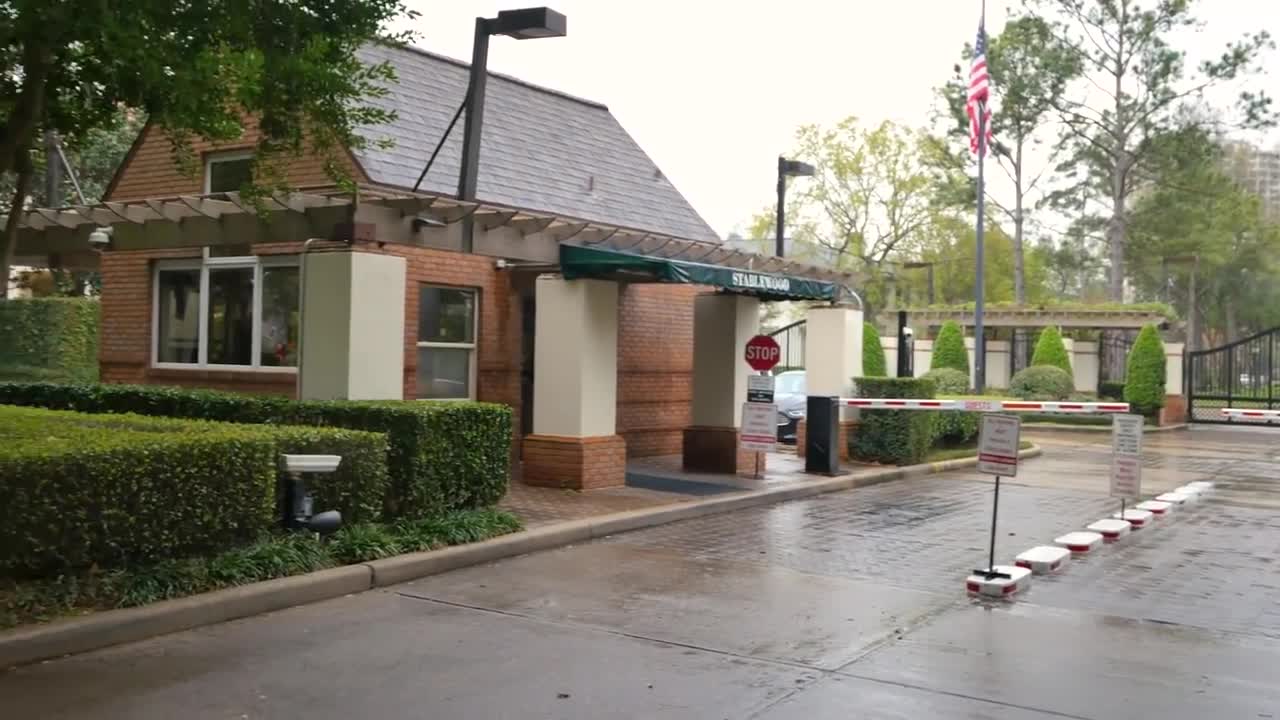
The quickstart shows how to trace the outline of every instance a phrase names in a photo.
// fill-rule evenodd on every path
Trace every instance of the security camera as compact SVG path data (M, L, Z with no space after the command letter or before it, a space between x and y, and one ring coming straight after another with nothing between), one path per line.
M112 237L112 228L101 226L94 229L89 235L88 240L91 250L100 251L107 249L110 245Z
M903 332L904 336L911 339L914 335L913 329L909 327L904 327Z

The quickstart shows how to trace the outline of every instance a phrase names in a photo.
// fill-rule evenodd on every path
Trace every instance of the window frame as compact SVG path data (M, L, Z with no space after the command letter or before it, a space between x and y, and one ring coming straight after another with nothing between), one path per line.
M206 246L200 258L157 260L152 270L151 315L151 341L150 366L155 369L174 370L243 372L285 374L297 374L297 367L261 366L262 281L264 268L300 267L298 255L213 257ZM209 310L210 269L238 269L251 268L253 272L251 365L214 364L208 362ZM160 362L159 349L160 273L175 270L198 270L200 274L197 339L198 346L197 363Z
M460 291L471 293L473 297L472 341L455 343L434 341L421 341L416 338L421 326L421 317L418 318L418 328L415 328L415 380L417 375L418 350L436 348L442 349L467 350L469 354L468 371L468 396L464 398L428 398L416 397L420 391L415 385L415 400L422 402L466 402L475 401L477 396L478 354L480 331L481 290L475 287L459 286L428 282L418 282L418 306L420 314L422 291L428 289Z
M208 195L214 192L211 188L212 174L212 166L218 163L231 162L243 160L252 160L255 155L254 150L233 150L206 154L204 159L203 186L203 194Z

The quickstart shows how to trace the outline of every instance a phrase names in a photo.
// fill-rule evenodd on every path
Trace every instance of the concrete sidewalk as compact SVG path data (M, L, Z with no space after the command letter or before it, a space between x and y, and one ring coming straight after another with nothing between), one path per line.
M708 498L669 493L637 495L629 488L581 493L514 485L501 507L531 517L526 530L479 543L402 556L269 581L133 608L105 611L0 633L0 669L73 654L357 593L470 566L653 526L913 477L972 467L977 461L972 458L898 468L861 465L838 477L811 476L795 471L793 458L783 478L752 488L736 488ZM616 506L634 502L638 496L644 507L617 511ZM1039 447L1022 451L1023 458L1038 456Z

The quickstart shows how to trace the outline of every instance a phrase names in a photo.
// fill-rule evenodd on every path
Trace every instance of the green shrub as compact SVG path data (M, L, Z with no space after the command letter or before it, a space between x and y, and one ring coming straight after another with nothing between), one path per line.
M972 444L979 432L979 413L964 411L948 410L939 412L934 415L934 437L936 443L948 446L966 446Z
M923 376L933 381L938 395L961 395L969 391L969 377L961 371L946 367L932 369Z
M1050 326L1043 329L1037 340L1031 363L1031 367L1040 366L1049 366L1056 367L1071 375L1073 371L1060 330L1055 326Z
M1149 416L1157 415L1165 402L1167 375L1165 350L1156 327L1148 325L1141 330L1130 351L1127 362L1127 375L1124 391L1124 400L1130 404L1134 412Z
M959 324L954 321L947 321L942 326L934 342L930 369L949 368L962 372L967 379L970 372L970 364L967 350L965 346L963 330Z
M867 377L887 377L887 364L884 349L878 332L874 324L870 322L864 322L862 354L863 375Z
M483 507L496 503L506 491L509 470L513 415L507 406L469 402L414 402L314 401L296 402L282 397L241 395L207 390L192 390L160 386L96 385L65 385L42 383L0 383L0 403L97 413L123 413L244 423L335 427L386 434L388 443L387 464L391 481L384 508L390 517L424 517L455 509Z
M1060 401L1068 399L1074 391L1074 381L1070 374L1058 367L1045 365L1027 367L1014 375L1010 384L1010 391L1014 396L1025 400Z
M95 381L98 375L98 348L99 304L96 300L72 298L35 298L0 300L0 375L0 380L40 380L80 382Z
M207 427L198 432L174 433L95 427L78 423L73 415L15 408L0 408L0 498L6 517L0 525L0 571L35 573L92 565L120 565L147 558L210 553L251 541L276 522L277 447L268 434L231 426Z
M861 423L852 441L851 454L856 459L904 465L919 463L926 457L934 438L933 413L921 411L877 410L862 410ZM931 380L924 378L863 378L854 378L857 396L865 398L932 398L935 394L935 386Z
M1105 381L1099 383L1098 395L1099 399L1110 400L1123 401L1125 382L1109 382Z

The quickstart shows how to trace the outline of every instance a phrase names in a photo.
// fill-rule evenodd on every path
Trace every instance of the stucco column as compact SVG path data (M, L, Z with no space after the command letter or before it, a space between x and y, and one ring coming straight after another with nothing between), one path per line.
M302 257L301 339L299 375L300 397L304 399L401 400L404 396L403 382L405 346L406 260L400 257L360 252L305 253Z
M741 406L746 400L747 377L753 372L744 359L745 343L759 331L759 302L756 298L729 294L708 294L695 297L692 408L692 426L685 430L683 440L683 465L686 470L717 473L754 472L758 455L760 470L764 468L763 454L740 452L738 435L741 424Z
M862 376L863 312L849 307L815 307L809 309L806 318L806 345L805 349L806 391L809 396L828 396L851 397L853 390L853 378ZM843 407L840 425L842 434L848 439L856 430L857 410ZM797 453L803 457L803 438L807 431L806 427L797 437ZM840 444L841 458L848 459L848 441Z
M543 275L535 281L537 309L535 339L533 433L524 439L523 482L533 485L583 489L625 485L625 442L616 432L618 306L618 285L611 281L582 279L567 281L557 276Z

